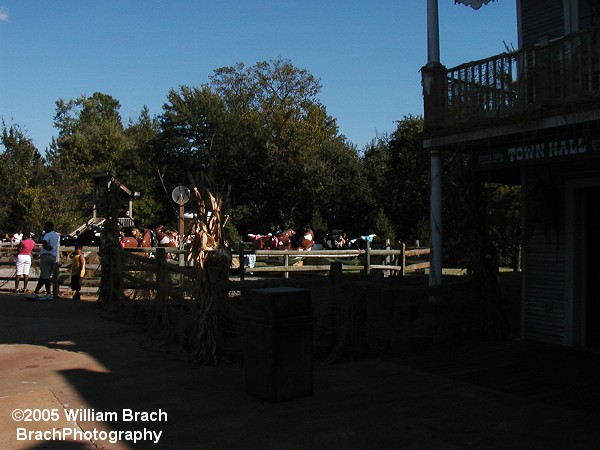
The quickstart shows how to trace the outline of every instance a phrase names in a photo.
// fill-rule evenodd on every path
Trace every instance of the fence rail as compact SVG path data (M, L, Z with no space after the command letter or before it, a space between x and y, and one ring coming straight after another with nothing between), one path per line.
M383 271L389 275L403 276L409 273L429 268L430 248L408 248L402 243L396 250L388 246L384 249L371 248L369 244L365 250L322 250L300 251L265 250L249 251L242 244L238 248L238 252L231 255L238 258L240 263L238 268L231 266L230 275L238 274L242 282L248 274L282 274L286 279L293 273L329 272L333 275L351 272L360 272L368 276L374 271ZM121 251L125 258L122 267L122 278L127 289L158 289L158 280L170 278L162 275L161 271L188 278L194 276L194 269L185 263L185 250L173 248L131 248ZM14 253L17 247L5 245L0 247L0 266L14 265ZM73 248L62 246L60 259L62 270L68 265L68 256ZM94 257L101 266L101 258L97 258L98 247L84 247L83 251L90 258ZM247 261L250 256L259 260L263 265L249 267ZM14 280L14 276L0 276L0 280L6 281ZM68 279L62 277L60 284L68 284ZM39 251L38 244L33 253L35 259ZM36 281L37 277L33 274L29 281Z
M407 249L406 244L402 243L399 249L391 249L388 244L385 249L373 249L368 242L365 250L312 250L308 251L288 250L263 250L247 251L243 243L239 244L237 254L240 262L239 267L240 280L244 280L247 273L283 273L284 277L288 278L290 273L311 272L360 271L369 276L373 270L381 270L393 275L405 275L409 272L427 269L431 266L428 260L408 263L408 258L419 258L430 254L430 248L415 248ZM267 259L267 266L257 266L253 264L247 264L252 260L258 260L258 258L277 258L282 263L275 265ZM314 260L335 260L325 264L314 264ZM351 258L359 261L351 264L344 264L344 260ZM373 264L373 258L377 259L378 263ZM308 260L311 264L303 264Z
M7 242L0 245L0 269L6 269L10 267L12 272L10 276L6 276L7 271L3 271L4 275L0 275L0 287L4 286L6 283L15 279L15 254L18 247ZM56 268L58 274L54 281L53 291L57 292L60 285L69 285L70 280L65 270L69 262L69 255L73 252L74 246L61 246L59 250L59 263ZM36 283L39 279L36 268L39 255L41 244L36 244L32 251L32 272L29 277L29 282ZM97 267L97 258L94 257L92 262L88 260L88 268L87 273L93 273ZM83 247L84 253L92 253L97 256L98 247ZM86 283L90 283L90 279L87 279Z

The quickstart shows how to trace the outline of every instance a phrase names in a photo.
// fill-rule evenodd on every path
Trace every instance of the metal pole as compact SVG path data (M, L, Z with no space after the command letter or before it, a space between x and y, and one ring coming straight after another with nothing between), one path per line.
M179 221L178 226L179 230L179 249L181 250L185 248L184 235L185 237L184 216L184 198L182 194L179 198ZM185 254L180 252L179 257L179 266L185 266Z
M95 180L94 179L93 190L93 200L92 198L93 203L92 218L94 223L97 217L97 184Z

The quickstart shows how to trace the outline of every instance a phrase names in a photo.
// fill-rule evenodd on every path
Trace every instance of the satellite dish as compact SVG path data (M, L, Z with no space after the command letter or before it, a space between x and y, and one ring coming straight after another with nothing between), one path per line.
M173 189L172 194L172 200L176 203L180 204L180 202L184 204L188 202L190 198L190 190L186 187L182 185L180 185Z

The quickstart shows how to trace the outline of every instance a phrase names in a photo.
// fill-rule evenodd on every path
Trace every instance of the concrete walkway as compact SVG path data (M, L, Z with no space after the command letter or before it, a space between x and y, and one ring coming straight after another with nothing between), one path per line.
M450 362L448 352L404 356L389 360L374 359L329 365L314 364L314 393L309 397L273 404L251 397L244 392L244 366L199 367L185 362L170 346L132 326L101 318L94 302L61 300L50 302L26 301L22 295L0 293L0 449L12 450L29 449L175 449L179 450L218 449L518 449L597 449L600 442L600 408L565 407L552 401L552 397L535 398L530 389L497 391L495 383L484 384L465 375L478 358L488 361L485 345L479 347ZM535 359L538 350L564 352L562 348L514 343L494 344L495 354L509 358L516 350ZM585 353L578 372L597 365L598 354ZM583 375L593 383L599 383L597 370ZM552 367L546 367L546 376L553 377ZM528 386L536 386L535 380L528 379Z

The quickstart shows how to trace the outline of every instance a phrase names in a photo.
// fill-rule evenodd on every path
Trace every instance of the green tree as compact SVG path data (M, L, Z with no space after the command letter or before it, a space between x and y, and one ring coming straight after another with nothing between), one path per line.
M69 101L57 100L54 121L59 136L53 140L48 156L49 167L54 185L60 197L64 199L63 217L63 226L71 230L89 218L92 210L92 174L113 172L123 184L135 191L144 190L145 195L137 205L146 217L153 219L154 202L148 194L156 188L157 175L153 177L149 174L152 159L148 157L158 134L157 120L150 118L145 107L137 121L130 121L128 129L124 127L119 111L120 102L109 95L97 92L90 97L84 96ZM99 188L98 193L99 215L106 214L101 206L105 193ZM128 203L124 197L119 214L124 216Z
M210 83L226 100L229 110L241 112L247 127L254 131L260 164L260 185L251 192L252 198L260 200L263 227L268 219L285 226L315 226L316 218L330 226L347 227L356 221L352 220L363 211L361 197L364 188L360 162L355 149L346 143L344 136L340 135L336 120L327 114L326 108L317 99L321 86L320 81L306 70L295 67L289 60L278 59L267 62L263 61L247 68L242 64L217 70ZM256 165L256 157L252 164Z
M481 181L476 177L472 177L470 184L468 194L464 199L465 206L463 211L461 232L463 252L469 256L465 258L469 268L476 272L486 266L488 260L496 266L518 268L520 255L520 209L521 205L520 196L520 186L512 186Z
M298 200L306 202L307 206L319 211L321 216L325 219L330 229L342 229L354 234L364 234L370 231L371 219L374 208L374 202L370 194L369 181L360 157L354 148L340 139L329 139L318 146L315 153L305 165L305 175L302 182Z
M244 163L252 154L256 144L248 137L252 135L238 119L237 114L227 111L223 100L207 86L198 87L182 86L177 90L171 90L163 107L163 112L159 119L159 138L156 147L155 160L163 181L165 194L170 194L171 190L181 184L189 187L193 184L189 177L194 177L204 171L217 181L223 191L233 184L237 185L243 182L246 176L246 168ZM172 201L169 195L162 195L161 204L164 211L172 210ZM171 214L173 221L176 215Z
M383 209L379 208L374 218L372 227L373 231L377 236L376 240L383 242L389 240L393 244L395 241L396 236L394 226L384 213Z
M470 171L469 155L452 152L443 152L441 156L442 170L443 260L446 265L473 266L473 261L493 249L493 254L500 264L516 266L519 256L520 214L520 187L484 183L479 180L479 175ZM385 176L394 182L390 185L379 179L380 186L388 186L383 192L392 192L388 201L385 197L378 199L386 214L395 225L400 238L409 242L418 239L427 244L429 238L429 200L430 154L422 150L422 119L418 117L407 117L398 123L398 127L388 143L389 155L385 155L385 145L379 145L378 149L371 152L371 166L378 164L383 168L390 164Z
M418 116L406 116L399 122L395 131L389 136L380 137L368 146L363 157L375 201L394 227L397 235L402 240L409 243L419 240L426 245L429 240L430 182L430 154L424 150L422 145L423 119ZM442 153L442 173L444 262L453 263L468 258L468 231L464 226L468 211L467 193L470 177L468 155L453 153Z
M488 185L488 189L491 189L490 198L491 205L490 218L490 222L494 224L492 238L493 245L498 249L499 264L504 267L519 268L520 262L521 226L520 227L521 209L521 190L520 186L501 185Z
M127 150L118 169L118 176L124 183L140 195L134 199L133 210L134 219L138 225L148 227L158 224L161 220L165 213L161 208L160 197L156 194L162 192L161 182L159 178L157 160L151 156L156 154L159 143L160 130L158 119L150 116L148 108L144 107L136 120L130 119L124 132L127 143Z
M76 177L80 175L87 176L92 172L114 171L121 160L127 148L125 141L122 119L119 112L120 104L117 100L108 95L97 92L90 97L83 96L66 102L61 99L56 102L57 110L54 120L55 127L59 130L57 140L51 145L50 160L55 169L61 169Z
M224 100L230 110L240 112L246 116L248 121L256 120L266 140L278 156L283 156L291 149L296 133L304 118L308 116L312 107L317 103L316 96L321 90L321 82L306 70L295 67L289 60L279 58L275 60L258 62L253 66L246 68L242 62L234 66L217 69L210 78L212 87Z
M58 131L58 136L51 144L48 154L49 165L56 188L60 190L69 217L64 225L72 230L90 217L92 209L92 173L113 171L118 167L117 160L125 151L123 128L118 110L120 106L119 102L108 95L96 92L90 97L82 96L73 100L65 101L61 99L56 102L56 114L53 122Z
M371 192L375 204L382 208L385 215L395 226L397 237L406 242L411 242L418 239L424 241L428 240L428 234L422 225L424 220L428 223L429 207L429 155L423 151L422 142L423 121L421 117L413 116L406 116L403 120L399 121L396 130L389 136L381 137L370 144L365 151L363 158L369 177Z
M355 149L347 144L338 129L335 119L329 116L316 97L320 89L320 82L304 69L295 68L288 60L278 59L248 67L241 63L215 70L210 83L200 88L184 86L170 92L161 117L162 167L169 187L184 181L188 173L209 167L213 177L224 188L231 186L231 212L233 221L242 231L263 230L270 225L299 227L309 225L320 215L321 221L333 223L356 216L356 199L364 190L361 164Z
M44 189L44 183L46 176L43 159L31 140L18 125L12 125L8 128L3 121L1 142L5 150L0 156L0 177L2 181L0 188L0 229L13 230L29 228L33 231L41 229L43 222L42 215L52 208L48 207L45 211L39 208L37 204L49 204L51 200L50 192Z

